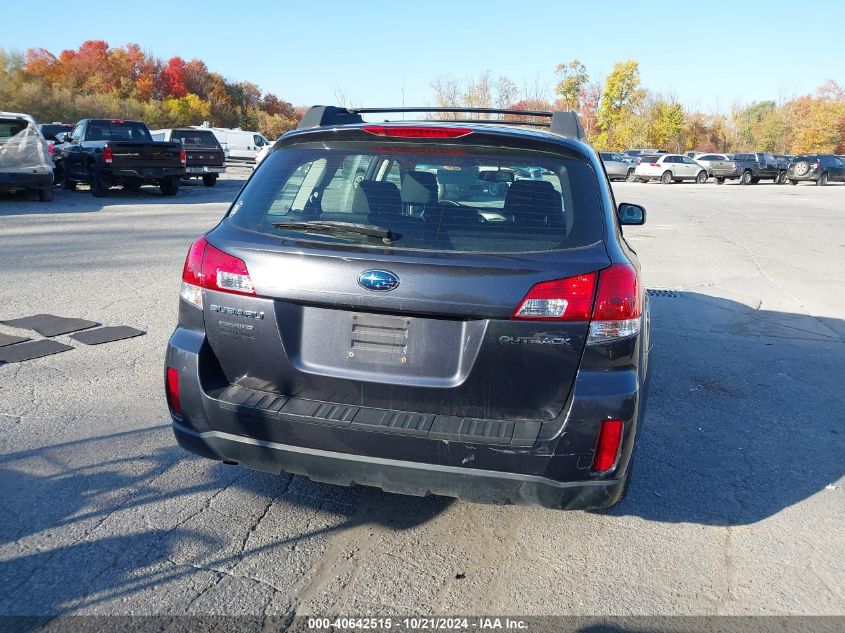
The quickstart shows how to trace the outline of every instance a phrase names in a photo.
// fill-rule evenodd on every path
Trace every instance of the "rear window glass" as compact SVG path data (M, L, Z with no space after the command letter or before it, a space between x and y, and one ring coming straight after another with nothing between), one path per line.
M639 157L641 162L645 163L656 162L660 159L660 156L656 155L644 155Z
M178 142L187 147L211 147L215 148L220 145L211 131L200 131L190 132L181 130L171 132L171 141Z
M29 124L26 120L16 119L0 119L0 139L7 139L18 134L27 128Z
M89 121L86 133L86 139L90 141L153 141L146 127L142 123L128 122L102 121Z
M589 164L573 158L498 148L411 146L376 147L371 143L347 143L328 149L311 145L275 151L263 162L236 201L229 219L236 226L280 237L385 248L385 243L375 235L285 229L285 222L343 222L391 231L389 248L481 252L522 252L556 250L592 244L602 239L602 216L596 177Z
M56 135L63 132L71 132L74 126L70 125L49 124L45 124L39 127L46 140L55 140Z

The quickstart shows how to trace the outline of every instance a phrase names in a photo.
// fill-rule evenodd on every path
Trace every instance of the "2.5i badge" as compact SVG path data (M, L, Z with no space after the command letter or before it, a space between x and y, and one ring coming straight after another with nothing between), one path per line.
M264 312L262 311L243 310L241 309L212 304L208 307L210 311L233 316L237 316L256 319L264 319Z

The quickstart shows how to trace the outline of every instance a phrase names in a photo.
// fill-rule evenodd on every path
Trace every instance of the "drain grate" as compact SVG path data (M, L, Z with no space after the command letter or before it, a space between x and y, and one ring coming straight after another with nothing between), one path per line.
M647 290L647 294L652 297L678 298L681 297L682 291L675 289L661 289L649 288Z

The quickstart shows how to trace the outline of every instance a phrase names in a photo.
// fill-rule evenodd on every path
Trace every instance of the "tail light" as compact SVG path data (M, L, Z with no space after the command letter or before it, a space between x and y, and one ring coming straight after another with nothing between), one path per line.
M640 332L640 319L642 311L642 298L636 269L629 264L615 264L606 269L578 276L538 283L531 288L512 315L512 320L555 321L560 322L591 321L586 344L599 344L636 335Z
M54 142L49 142L48 145L48 152L52 157L53 153L54 147Z
M106 164L111 164L113 160L113 153L110 147L106 146L103 150L103 159Z
M183 146L181 149L180 147L180 160L182 167L186 166L186 152Z
M459 127L399 126L369 125L365 125L362 129L367 132L374 135L388 137L411 138L432 138L449 139L462 137L472 133L472 129Z
M651 166L654 167L659 167L660 165L660 163L654 162L648 164Z
M200 237L191 245L183 268L181 297L188 302L200 308L203 308L201 288L236 294L256 296L255 290L245 263L240 259L219 250L207 242L204 237Z
M598 287L590 327L587 344L598 344L637 335L640 330L640 319L642 311L642 296L636 269L631 264L616 264L599 272Z
M168 406L171 412L176 415L182 416L182 409L179 388L179 375L176 369L168 367L166 371L166 379L165 383Z
M595 473L607 472L613 468L618 458L622 438L623 424L623 420L604 420L601 424L598 436L595 453L591 470Z
M532 287L512 315L512 319L521 320L566 321L586 321L590 320L596 283L597 273L593 272L583 275L538 283Z
M817 169L820 167L820 163L819 162L815 162L810 165L810 168L813 170Z

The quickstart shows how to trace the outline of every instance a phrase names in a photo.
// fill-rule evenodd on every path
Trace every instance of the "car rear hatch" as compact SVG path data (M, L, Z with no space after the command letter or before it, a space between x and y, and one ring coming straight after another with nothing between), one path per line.
M186 153L186 167L223 167L226 155L211 131L205 130L174 130L171 134L171 140L182 144Z
M603 241L601 200L592 163L576 151L559 145L557 152L507 146L508 137L468 133L456 138L399 138L353 130L340 139L316 132L293 140L262 163L220 226L206 236L207 243L187 267L202 271L185 279L204 286L202 303L207 340L227 385L284 396L293 409L343 417L350 407L405 415L430 425L439 418L540 423L554 419L562 413L577 373L587 336L597 272L611 265ZM447 171L480 178L493 167L509 174L507 195L493 198L480 185L439 200L437 174ZM510 181L514 174L533 171L542 178Z
M157 168L177 168L182 166L181 157L181 147L179 143L119 141L109 141L108 146L111 150L113 168L118 169L125 168L134 169Z

